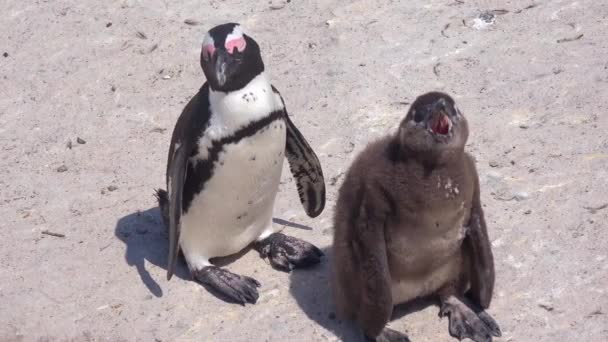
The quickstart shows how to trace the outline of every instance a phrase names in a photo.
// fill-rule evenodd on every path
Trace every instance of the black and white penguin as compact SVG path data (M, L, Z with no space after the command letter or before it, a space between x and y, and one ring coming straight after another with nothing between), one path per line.
M254 279L232 273L211 263L210 258L232 255L251 245L276 268L286 271L319 263L322 252L310 243L279 233L272 221L274 203L282 173L283 157L287 158L298 189L300 199L308 216L317 217L325 207L325 184L319 160L305 139L289 118L282 97L266 75L258 44L249 36L244 34L240 24L228 23L213 27L204 37L200 60L207 81L185 107L174 128L168 156L167 175L167 191L158 190L157 195L165 223L169 228L169 257L167 278L171 279L180 248L184 256L193 278L229 301L242 304L256 302L260 284Z

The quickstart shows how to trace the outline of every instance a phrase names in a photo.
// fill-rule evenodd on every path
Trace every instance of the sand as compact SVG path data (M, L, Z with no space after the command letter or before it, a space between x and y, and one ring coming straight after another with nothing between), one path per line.
M495 257L497 277L495 295L489 311L501 325L503 336L495 341L608 341L608 115L608 7L603 1L480 1L464 0L398 1L341 1L337 0L247 1L27 1L5 0L0 20L0 181L0 341L351 341L357 333L352 325L335 319L328 283L333 206L342 176L358 152L370 141L394 130L416 96L432 89L450 93L469 120L471 134L467 148L477 159L482 197ZM309 228L286 227L284 232L310 241L327 251L321 266L288 274L275 271L252 250L226 266L234 272L254 277L261 282L259 303L243 307L221 301L192 280L183 264L170 282L165 279L168 238L161 224L152 190L163 186L167 150L176 117L205 80L199 65L200 43L207 28L228 21L240 22L260 44L268 73L285 98L290 116L320 156L328 188L327 208L319 218L309 219L300 206L292 177L285 167L274 216ZM413 341L453 341L435 305L420 305L399 314L389 327L407 332Z

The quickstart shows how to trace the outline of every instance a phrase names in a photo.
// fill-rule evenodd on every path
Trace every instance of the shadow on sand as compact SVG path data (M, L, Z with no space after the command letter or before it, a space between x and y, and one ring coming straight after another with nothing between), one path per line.
M162 297L163 293L162 289L155 279L151 276L145 265L146 261L154 265L162 268L166 270L167 266L168 242L168 236L160 215L160 211L158 207L154 207L144 211L138 211L123 217L118 220L115 229L115 236L126 244L125 260L127 264L135 267L142 281L153 295L157 297ZM183 261L179 262L174 276L184 279L190 279L190 275Z
M115 228L115 236L126 244L125 260L127 264L135 267L141 279L153 296L163 297L163 291L158 282L154 279L146 268L146 262L150 263L165 270L167 269L168 241L168 233L162 221L159 208L154 207L147 210L135 212L119 219ZM184 259L180 252L174 276L186 280L192 280ZM243 251L231 256L211 259L216 266L225 266L233 262L251 249L246 247ZM275 217L273 223L299 229L311 230L312 228ZM214 295L223 300L216 292L210 291Z
M363 334L359 327L353 322L336 317L333 296L331 288L331 276L332 260L333 256L331 246L323 249L325 256L322 260L321 265L308 269L303 269L290 273L290 292L296 300L299 306L309 318L333 333L342 341L364 341ZM397 320L409 314L423 310L429 306L437 303L429 299L420 299L407 304L395 307L391 320Z

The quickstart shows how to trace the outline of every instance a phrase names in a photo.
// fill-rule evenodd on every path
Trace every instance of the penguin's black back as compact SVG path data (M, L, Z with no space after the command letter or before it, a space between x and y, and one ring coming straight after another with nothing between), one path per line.
M189 158L198 154L198 139L204 132L208 125L211 116L209 98L209 87L206 82L196 95L191 99L182 112L176 123L172 136L170 147L168 152L167 173L167 185L170 183L168 177L169 171L172 166L172 160L175 149L175 145L179 143L190 151ZM193 181L192 174L187 174L183 191L184 207L190 203L194 195L194 188L187 183ZM190 168L190 163L186 163L189 164L181 166Z

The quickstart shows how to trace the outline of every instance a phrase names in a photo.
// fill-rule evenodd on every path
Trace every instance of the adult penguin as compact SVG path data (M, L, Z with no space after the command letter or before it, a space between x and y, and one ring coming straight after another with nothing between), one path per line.
M325 184L319 160L307 142L288 116L283 99L266 74L259 47L255 40L245 34L239 24L227 23L212 28L203 39L200 62L207 81L185 107L175 126L168 155L167 176L167 191L158 190L157 195L165 223L169 228L169 257L167 277L171 279L179 251L182 251L193 278L229 301L241 304L257 302L259 285L255 279L230 272L211 263L210 258L232 255L251 245L276 268L286 271L319 263L322 252L310 243L279 233L272 223L273 208L282 172L283 158L287 158L298 189L300 199L308 215L314 218L321 213L325 204Z

